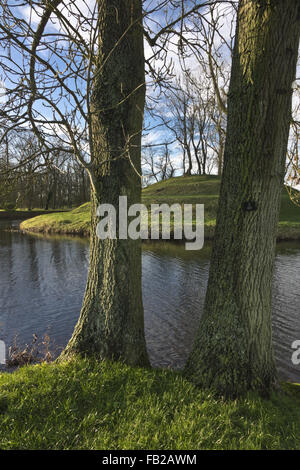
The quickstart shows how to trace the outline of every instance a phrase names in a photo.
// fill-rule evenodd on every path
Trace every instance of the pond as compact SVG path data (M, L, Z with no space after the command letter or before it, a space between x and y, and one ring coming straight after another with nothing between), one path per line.
M57 351L65 346L72 333L80 311L86 281L89 258L89 243L87 239L71 237L26 235L16 231L6 231L10 227L18 229L18 221L0 221L0 338L8 345L12 345L17 334L20 346L31 342L33 334L37 334L40 339L47 333ZM190 252L184 250L184 246L168 242L158 242L143 244L143 297L144 301L146 341L152 365L160 367L181 368L184 364L191 347L202 311L208 277L210 246L206 243L203 250ZM273 333L276 358L280 376L282 380L300 381L300 367L292 364L292 343L296 340L300 340L300 317L299 313L300 299L300 243L278 243L275 266L273 297Z

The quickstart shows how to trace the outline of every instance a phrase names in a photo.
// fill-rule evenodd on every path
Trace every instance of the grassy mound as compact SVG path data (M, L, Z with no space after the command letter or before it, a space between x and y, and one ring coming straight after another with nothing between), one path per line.
M214 398L208 393L193 386L178 373L168 371L133 368L118 363L98 362L91 360L75 359L70 362L55 364L45 364L24 367L12 374L0 373L0 435L1 449L192 449L300 449L300 386L288 385L286 391L273 395L270 400L264 400L253 393L242 399L227 402Z
M170 204L177 203L204 204L205 208L205 237L210 239L213 235L216 217L218 198L220 187L220 178L212 175L204 176L195 175L188 177L178 177L154 184L143 190L142 197L142 201L148 207L153 203L165 203ZM39 216L22 222L20 229L33 232L88 235L90 228L90 205L87 203L69 212ZM300 239L300 208L293 204L287 192L283 187L279 227L278 232L278 239Z
M90 229L90 203L85 203L79 207L67 212L49 214L47 215L42 215L23 221L20 225L21 230L32 232L43 233L73 234L76 235L89 235Z

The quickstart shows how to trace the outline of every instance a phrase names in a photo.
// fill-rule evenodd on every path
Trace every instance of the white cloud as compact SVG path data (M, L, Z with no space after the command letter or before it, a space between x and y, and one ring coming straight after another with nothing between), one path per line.
M96 0L78 0L74 3L70 2L62 2L58 7L61 13L64 13L68 21L74 29L78 30L82 37L87 41L89 40L92 28L88 28L88 21L91 22L96 2ZM32 26L36 26L40 23L44 8L35 6L34 7L28 6L21 6L19 10L24 19ZM67 27L62 25L61 21L53 13L47 25L48 31L66 32ZM68 31L71 35L76 34L72 30ZM84 19L86 19L85 26L83 23Z
M5 84L1 79L0 82L0 105L5 104L7 100L7 97Z

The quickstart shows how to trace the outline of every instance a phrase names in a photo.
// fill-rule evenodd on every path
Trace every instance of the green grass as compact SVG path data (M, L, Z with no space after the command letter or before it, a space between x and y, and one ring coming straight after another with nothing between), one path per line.
M300 386L287 385L286 392L274 394L270 400L262 399L253 393L244 398L227 402L215 398L207 392L196 388L178 373L164 370L149 370L128 367L119 363L99 362L92 360L76 359L72 361L58 364L46 364L24 367L12 374L4 373L0 375L0 449L156 449L300 449Z
M142 202L148 206L153 203L165 203L169 204L176 203L205 204L205 234L206 238L212 238L214 230L220 185L220 179L216 176L199 176L195 175L190 177L178 177L154 184L143 190L142 197ZM43 215L22 222L21 229L34 232L75 234L88 235L90 228L90 205L87 203L67 213ZM295 205L290 199L287 192L283 187L282 196L282 201L279 226L278 231L278 239L300 239L300 208Z
M23 221L19 227L23 230L34 232L68 234L89 235L90 227L90 203L86 203L71 211L42 215Z

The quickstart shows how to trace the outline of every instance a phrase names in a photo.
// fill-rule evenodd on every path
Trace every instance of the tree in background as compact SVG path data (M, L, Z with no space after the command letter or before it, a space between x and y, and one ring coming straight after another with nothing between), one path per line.
M300 179L300 87L299 85L295 87L294 98L295 96L293 109L289 143L287 156L286 179L286 188L292 201L298 206L300 206L300 195L299 191Z
M236 36L228 101L228 120L223 171L215 236L204 312L193 348L186 366L185 373L193 382L227 396L237 396L253 388L267 395L276 383L276 371L272 346L271 307L272 280L277 226L279 214L280 196L284 179L286 156L291 114L292 88L296 70L300 29L300 13L298 0L260 0L240 0Z
M143 180L145 186L152 183L153 181L157 182L166 180L175 176L176 169L172 161L172 156L169 148L170 142L164 142L166 143L158 148L149 147L144 149L142 156Z
M219 130L218 126L219 122L218 111L214 94L209 82L205 77L200 75L199 78L194 77L189 70L185 70L182 81L178 80L173 88L171 86L165 94L166 104L168 111L168 115L165 119L165 125L174 136L182 151L182 162L183 174L187 176L191 175L192 171L200 175L210 174L214 166L219 166L220 150L222 143L219 138L218 134Z
M169 145L174 138L177 145L172 146L176 154L181 153L183 174L188 176L193 173L202 174L216 172L221 175L222 170L227 116L227 98L234 33L235 11L235 2L224 2L212 1L202 5L205 9L205 16L202 9L196 9L179 28L169 28L164 47L165 55L164 60L170 55L171 63L168 73L169 80L159 79L160 92L156 101L152 93L148 98L146 108L162 126L168 128ZM163 62L161 55L158 55L158 64ZM176 44L176 58L173 57ZM148 106L150 100L153 106Z
M13 132L5 138L0 147L0 207L7 208L25 208L29 210L33 208L48 209L68 208L79 205L89 200L89 187L88 176L82 167L72 158L70 154L59 149L55 149L55 144L59 147L59 143L53 137L53 150L44 154L40 147L36 135L31 131L20 129Z

